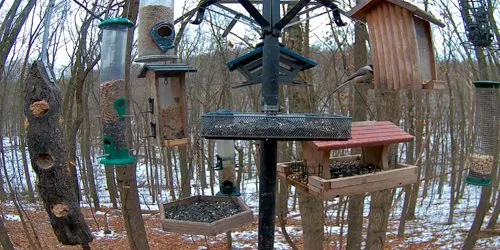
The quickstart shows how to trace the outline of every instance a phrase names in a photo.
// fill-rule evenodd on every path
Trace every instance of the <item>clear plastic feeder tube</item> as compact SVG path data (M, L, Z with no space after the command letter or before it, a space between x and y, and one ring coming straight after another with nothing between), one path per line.
M234 140L216 140L217 152L217 153L224 161L229 160L234 160L235 155Z
M126 18L111 18L100 23L99 27L103 30L101 47L100 96L100 106L101 120L103 128L103 136L102 141L106 158L102 159L101 163L107 165L128 165L133 163L135 159L129 155L125 134L126 101L125 96L125 64L127 37L128 29L134 25Z
M138 57L135 61L145 62L163 61L167 59L176 58L172 51L175 34L174 23L174 0L141 0L139 12L138 37Z

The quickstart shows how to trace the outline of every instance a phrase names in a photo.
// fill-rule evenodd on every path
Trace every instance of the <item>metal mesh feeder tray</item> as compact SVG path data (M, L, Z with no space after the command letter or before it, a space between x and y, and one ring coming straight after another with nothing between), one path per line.
M202 136L208 139L229 139L252 140L272 139L285 140L347 140L351 138L351 127L352 119L348 117L324 114L274 114L252 113L239 113L226 110L220 110L202 115Z
M163 230L173 232L187 234L208 235L212 236L232 230L241 226L252 222L253 218L252 212L240 197L226 196L194 196L161 205L160 211Z

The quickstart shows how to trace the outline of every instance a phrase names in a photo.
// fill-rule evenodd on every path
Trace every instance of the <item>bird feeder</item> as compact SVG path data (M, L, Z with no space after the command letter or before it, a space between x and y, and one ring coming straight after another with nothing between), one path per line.
M227 66L230 71L238 70L248 81L238 87L262 83L263 47L263 43L259 43L254 50L227 63ZM294 52L286 48L280 43L279 48L280 57L279 61L279 82L286 84L306 84L295 79L299 72L313 67L317 65L317 63Z
M138 58L134 61L141 62L146 62L163 61L177 58L173 53L175 35L174 22L174 0L140 0L139 16L138 37Z
M105 156L100 162L105 165L129 165L135 163L135 158L130 156L125 136L126 99L125 98L125 66L126 50L128 29L134 26L132 22L125 18L112 18L104 21L99 24L99 28L103 30L102 37L101 50L100 93L100 109L103 132L102 138Z
M493 36L489 18L488 8L485 0L460 0L460 7L463 19L468 40L475 46L480 47L486 47L490 45L493 40Z
M367 0L357 5L346 14L352 18L367 22L372 51L372 58L374 70L374 88L386 90L413 89L444 89L444 82L437 79L436 65L430 23L434 24L440 27L446 26L430 14L409 3L399 0Z
M234 185L235 181L235 177L234 168L235 164L234 160L235 156L234 140L216 140L217 156L217 169L222 171L219 179L220 183L220 190L218 195L239 195L238 188Z
M476 103L475 118L475 122L474 126L476 137L474 153L472 156L470 167L466 181L467 183L480 186L491 186L492 181L491 176L494 163L494 154L496 154L498 149L496 145L498 134L498 125L500 117L499 98L500 82L484 81L474 82L475 88L475 99Z
M151 134L158 135L160 145L170 147L185 145L188 143L187 113L186 109L185 88L185 73L197 71L193 67L183 64L145 64L138 77L147 79L150 92L150 98L149 105L154 108L149 107L152 114L151 124L151 128L159 131L151 131Z

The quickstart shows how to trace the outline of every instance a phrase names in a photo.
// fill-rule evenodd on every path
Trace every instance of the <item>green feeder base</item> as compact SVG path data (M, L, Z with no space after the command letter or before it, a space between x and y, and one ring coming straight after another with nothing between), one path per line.
M483 178L471 176L468 176L465 181L469 184L479 186L490 186L492 185L492 181L491 178Z
M135 157L131 156L129 156L129 153L127 149L124 149L120 150L115 150L117 151L112 150L110 154L105 158L100 161L101 164L106 165L116 165L121 166L134 164L136 161Z
M225 181L223 181L220 186L220 191L215 195L218 196L241 196L241 194L236 186L234 186L232 182L227 180Z

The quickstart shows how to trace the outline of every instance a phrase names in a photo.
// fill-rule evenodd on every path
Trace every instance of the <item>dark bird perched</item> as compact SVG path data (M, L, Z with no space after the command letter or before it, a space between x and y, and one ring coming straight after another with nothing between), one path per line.
M359 69L348 77L349 78L343 82L345 83L349 82L356 83L371 83L371 82L373 78L373 65L369 64Z
M340 89L349 84L359 83L363 83L370 84L373 78L373 66L374 65L370 64L359 69L348 77L345 81L332 91L332 94L336 92Z

